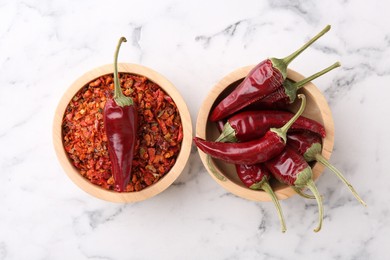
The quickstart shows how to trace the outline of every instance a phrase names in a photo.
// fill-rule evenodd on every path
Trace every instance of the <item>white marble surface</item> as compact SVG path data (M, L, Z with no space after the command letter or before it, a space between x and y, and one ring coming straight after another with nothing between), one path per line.
M390 95L390 2L381 0L297 1L182 1L174 0L152 1L12 1L0 0L0 248L0 259L281 259L385 259L388 255L387 245L390 241L390 176L386 163L390 155L389 127ZM217 185L207 173L194 148L186 169L172 187L156 197L143 202L125 205L110 203L91 197L73 184L59 165L51 141L54 110L62 94L75 79L92 68L112 62L112 55L119 36L126 36L130 41L121 51L120 61L139 63L159 71L175 84L188 104L194 125L198 109L208 92L219 79L237 67L256 63L269 56L284 57L324 27L328 23L333 29L289 66L307 76L339 60L343 67L315 81L327 97L334 116L336 130L335 147L331 162L343 172L368 204L367 209L361 206L338 179L328 171L318 181L318 188L324 195L325 218L322 231L316 235L312 230L318 220L316 203L295 197L281 202L284 209L288 230L285 234L280 233L278 221L272 203L256 203L233 196Z

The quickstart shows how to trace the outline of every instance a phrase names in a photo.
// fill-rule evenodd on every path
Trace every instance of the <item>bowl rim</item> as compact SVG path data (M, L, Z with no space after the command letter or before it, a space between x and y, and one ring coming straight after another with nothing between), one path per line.
M118 72L135 74L144 76L161 87L174 101L178 109L182 124L183 130L183 137L180 151L173 167L157 182L139 191L121 193L104 189L92 183L80 174L76 168L72 164L63 146L62 133L62 121L67 106L69 102L78 91L87 84L100 76L109 74L113 74L113 64L108 64L92 69L74 81L62 96L57 106L53 122L53 143L57 157L62 167L69 178L80 188L89 194L100 199L112 202L116 202L125 203L141 201L152 197L160 193L169 187L179 176L182 172L189 158L192 144L192 126L190 114L186 103L174 85L167 79L159 73L147 67L138 64L126 63L118 63Z
M206 139L207 119L214 103L220 94L224 91L226 87L239 80L245 77L256 65L249 65L237 69L229 73L216 83L203 102L198 113L196 125L196 136ZM325 138L323 138L323 144L322 155L329 161L334 145L334 124L330 108L325 98L319 89L311 82L309 82L302 88L317 96L316 97L316 102L323 108L320 110L321 116L327 121L324 125L326 133L327 133ZM207 159L207 155L199 149L197 149L202 162L210 176L220 185L225 189L239 197L254 201L271 201L270 196L265 192L261 190L252 190L244 186L239 185L228 178L217 178L208 165ZM296 192L290 187L286 187L274 191L278 199L286 199L296 194ZM304 79L305 77L292 69L288 69L287 74L287 78L297 81ZM315 163L312 169L315 181L321 174L325 167L319 163ZM223 172L219 169L211 159L218 174L224 176ZM202 121L206 119L205 123Z

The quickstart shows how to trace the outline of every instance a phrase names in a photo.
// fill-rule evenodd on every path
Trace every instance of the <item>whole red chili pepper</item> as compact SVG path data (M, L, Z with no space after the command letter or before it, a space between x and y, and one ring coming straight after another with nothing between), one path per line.
M114 83L115 87L113 99L108 99L104 108L104 125L108 142L108 151L112 166L112 172L115 183L114 184L114 189L120 192L124 191L131 178L132 164L134 151L134 147L136 142L137 122L137 112L133 101L130 97L126 97L122 92L118 77L117 60L120 46L122 42L126 42L125 38L121 36L114 57Z
M284 81L282 86L272 93L264 98L259 100L253 104L254 107L259 108L265 109L274 108L285 108L294 102L297 94L297 91L305 85L313 80L334 69L340 66L340 62L337 62L323 70L312 75L298 82L294 82L288 79Z
M212 157L236 164L247 164L249 165L264 162L272 158L281 152L284 148L286 144L286 133L295 120L301 115L304 110L306 103L306 98L302 93L297 96L302 99L302 102L299 110L282 128L272 128L262 137L258 139L246 142L236 143L215 142L207 141L197 137L193 139L198 148Z
M262 137L271 127L280 127L287 123L294 115L293 113L285 111L257 111L254 110L250 111L245 111L234 115L228 119L224 126L221 134L216 141L223 142L232 142L253 140ZM300 116L293 124L288 132L295 131L309 131L325 137L326 133L324 127L316 121Z
M272 58L267 59L261 62L253 68L241 83L225 98L214 108L210 116L210 121L216 121L222 119L263 98L278 89L283 83L287 75L287 67L291 61L292 61L309 46L328 31L330 30L330 25L327 25L323 30L295 52L288 56L282 59Z
M282 232L286 232L286 227L285 222L282 211L279 201L271 187L269 181L272 177L270 173L264 165L260 164L256 164L252 165L235 165L237 173L240 179L244 184L246 186L251 189L256 190L261 189L268 193L272 200L277 210L277 212L281 225Z
M358 201L364 206L367 204L362 200L353 187L347 180L339 170L332 165L321 155L322 147L322 141L320 137L314 134L303 132L301 133L289 133L287 137L288 137L288 145L298 152L299 154L303 155L306 161L309 162L313 161L317 161L328 167L331 171L335 173L338 178L347 186Z
M322 225L323 215L323 209L322 200L313 180L313 174L311 168L302 156L296 152L291 148L287 146L282 152L269 161L265 162L265 165L274 177L280 182L290 186L294 186L300 189L306 187L310 189L314 195L316 199L318 205L319 213L319 225L313 230L316 232L320 231Z

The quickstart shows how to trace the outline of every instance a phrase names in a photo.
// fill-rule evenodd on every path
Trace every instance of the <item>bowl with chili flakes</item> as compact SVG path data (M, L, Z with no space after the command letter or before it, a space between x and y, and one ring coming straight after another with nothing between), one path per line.
M107 201L118 202L133 202L145 200L158 194L168 188L182 172L189 157L192 140L192 127L190 115L185 102L175 87L163 76L149 68L140 65L124 63L119 63L118 68L120 85L124 94L132 98L137 108L138 126L134 154L131 179L124 192L118 192L114 190L114 182L111 170L111 162L108 154L107 141L103 119L103 110L107 99L112 97L114 88L113 65L106 65L88 72L75 81L65 93L59 103L55 115L53 127L53 138L55 150L58 158L63 168L72 181L82 189L93 196Z
M237 86L242 82L242 81L255 66L247 66L238 69L230 73L223 78L216 84L202 104L198 114L196 125L196 136L209 141L215 141L220 135L221 126L216 123L209 120L212 109ZM198 148L202 162L210 175L217 183L230 192L238 196L249 200L258 201L271 201L271 197L265 191L251 189L244 185L238 176L236 170L235 165L208 156ZM325 98L318 88L313 83L309 82L297 92L305 94L306 98L306 107L302 115L321 124L325 128L326 135L322 140L322 156L328 160L332 153L334 141L334 125L330 109ZM278 199L286 199L296 194L292 188L271 178L270 184ZM287 74L287 78L295 82L301 81L305 78L295 70L288 69ZM324 169L323 165L319 163L313 163L311 166L315 180L319 177ZM301 101L297 98L295 102L287 107L288 111L295 113L298 109Z

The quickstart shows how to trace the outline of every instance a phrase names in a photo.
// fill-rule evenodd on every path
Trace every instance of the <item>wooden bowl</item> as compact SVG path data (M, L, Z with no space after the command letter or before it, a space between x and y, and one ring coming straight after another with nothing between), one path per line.
M81 175L77 169L73 166L63 146L62 135L62 122L66 107L75 94L84 86L93 80L101 76L113 73L113 65L111 64L96 68L86 73L74 82L65 93L60 101L56 110L53 126L53 140L56 153L59 160L63 168L72 181L83 190L91 195L104 200L114 202L134 202L144 200L152 197L163 191L171 185L181 173L189 157L192 141L192 125L190 115L186 104L179 93L171 82L158 73L144 66L134 64L120 63L118 66L118 72L135 74L145 76L151 81L157 84L172 98L176 105L180 115L183 128L183 138L180 151L175 164L168 173L157 182L138 192L125 192L121 193L107 190L93 184Z
M197 136L210 141L216 140L219 134L216 124L208 120L209 114L215 102L220 96L230 92L249 72L255 66L248 66L236 70L227 75L218 82L211 91L202 105L197 118L196 131ZM325 98L316 86L312 83L308 83L298 92L306 94L307 100L307 104L303 116L315 120L324 125L327 134L323 141L323 147L322 154L326 159L330 158L334 142L334 125L330 109ZM198 149L202 162L213 179L224 188L237 196L254 201L271 201L270 197L266 192L259 190L253 190L246 187L238 177L234 165L222 161L217 159L211 159L219 176L216 177L208 165L206 154ZM279 199L285 199L290 197L296 193L289 187L274 180L271 185ZM314 179L317 179L324 169L323 165L315 162L313 169ZM305 78L295 71L288 69L288 78L295 81L299 81ZM294 112L299 108L299 101L290 106L290 110Z

